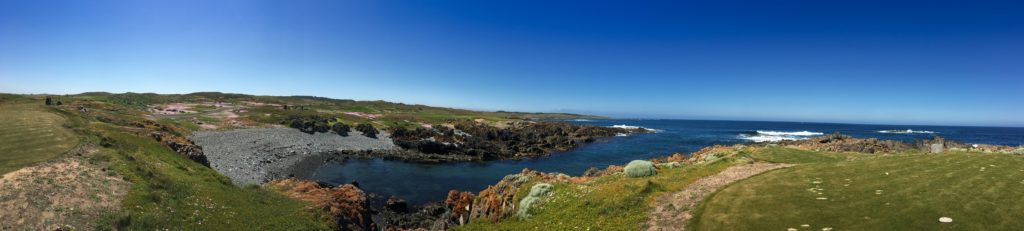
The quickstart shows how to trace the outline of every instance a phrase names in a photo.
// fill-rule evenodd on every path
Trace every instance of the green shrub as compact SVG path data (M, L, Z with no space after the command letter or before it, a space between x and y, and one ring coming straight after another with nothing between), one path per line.
M656 174L656 170L652 162L643 160L634 160L629 162L624 169L625 174L630 177L640 177L651 176Z
M706 162L712 161L715 160L721 156L721 154L719 153L712 153L708 154L703 157L703 161Z
M531 188L529 195L522 199L519 204L519 208L517 212L517 216L524 218L529 218L530 216L528 213L530 206L538 201L539 201L540 197L546 196L551 191L553 187L551 184L543 183L538 183Z
M335 123L331 126L331 130L337 133L338 135L343 136L348 136L348 134L351 130L350 126L346 124L339 122Z
M372 138L377 138L378 131L377 130L372 124L363 123L361 124L356 125L355 130L361 132L364 136Z
M1023 155L1024 155L1024 148L1019 148L1011 152L1012 154Z
M536 197L540 197L545 196L550 192L553 187L551 184L543 183L539 183L535 185L531 188L531 190L529 196Z
M658 164L659 167L666 168L671 168L682 167L683 164L679 162L665 162L667 163L662 163Z

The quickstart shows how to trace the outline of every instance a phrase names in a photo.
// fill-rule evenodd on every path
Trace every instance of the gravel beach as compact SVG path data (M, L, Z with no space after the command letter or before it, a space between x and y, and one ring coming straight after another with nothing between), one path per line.
M308 134L292 128L259 128L257 129L244 129L225 131L203 131L194 133L190 139L203 148L211 167L229 178L237 185L259 184L272 179L290 177L308 178L319 165L333 156L328 154L350 151L373 150L377 151L390 150L399 150L385 134L379 134L377 139L362 136L358 131L352 131L346 138L333 133L324 133Z

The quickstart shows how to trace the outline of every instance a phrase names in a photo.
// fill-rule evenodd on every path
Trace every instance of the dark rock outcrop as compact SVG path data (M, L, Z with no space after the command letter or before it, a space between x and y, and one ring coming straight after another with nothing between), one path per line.
M210 168L210 164L201 147L197 145L193 142L183 137L167 133L167 132L156 131L149 134L154 139L167 147L191 160L201 164Z
M483 160L502 159L519 159L544 156L554 152L565 151L575 148L584 143L593 142L596 138L613 136L621 133L640 132L626 129L552 122L525 122L515 123L507 127L501 128L471 121L462 121L454 124L450 127L438 125L427 128L406 129L401 127L392 129L390 136L396 145L408 150L414 150L424 153L432 154L473 156Z
M814 150L836 152L851 152L874 153L891 153L907 151L913 148L911 145L898 141L892 140L880 140L873 138L863 139L855 138L837 133L827 135L808 139L791 141L781 141L776 143L780 145L791 145L810 150Z

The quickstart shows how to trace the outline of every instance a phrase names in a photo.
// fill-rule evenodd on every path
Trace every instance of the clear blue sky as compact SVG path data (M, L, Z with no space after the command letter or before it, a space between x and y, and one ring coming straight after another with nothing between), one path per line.
M214 91L269 95L309 95L366 100L382 100L485 110L562 111L633 117L807 121L908 124L990 125L1024 126L1024 3L1017 1L678 1L653 2L553 1L232 1L224 0L38 1L0 0L0 91L19 93L77 93L90 91L180 93Z

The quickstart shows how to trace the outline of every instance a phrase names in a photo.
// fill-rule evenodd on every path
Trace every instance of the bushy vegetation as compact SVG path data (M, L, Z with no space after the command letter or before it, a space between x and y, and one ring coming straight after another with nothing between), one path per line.
M361 123L356 126L355 130L361 132L364 136L372 138L377 138L378 131L377 130L372 124L366 123Z
M528 212L532 205L536 203L543 197L547 196L553 187L551 184L543 183L538 183L531 187L529 194L519 202L519 207L517 212L517 216L521 218L529 218L530 216Z
M657 174L657 171L652 162L644 160L633 160L627 164L624 168L625 175L631 177L642 177L651 176Z
M348 134L351 130L350 126L346 124L339 122L335 123L331 126L331 131L332 131L341 136L348 136Z

